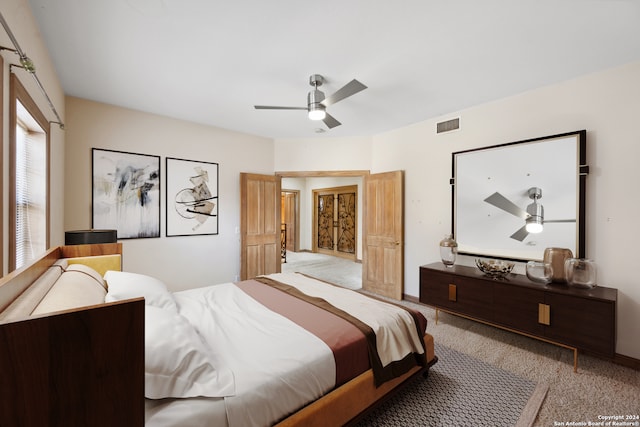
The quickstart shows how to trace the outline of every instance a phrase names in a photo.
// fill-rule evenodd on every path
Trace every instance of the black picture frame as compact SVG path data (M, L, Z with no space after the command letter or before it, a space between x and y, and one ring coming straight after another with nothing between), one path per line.
M204 235L217 235L219 231L219 163L181 159L172 157L165 158L166 166L166 237Z
M586 257L586 177L589 171L586 159L586 129L560 134L547 136L452 153L452 233L458 244L458 253L468 255L517 261L542 260L545 247L561 247L571 249L574 256L580 258ZM519 242L517 233L525 224L525 220L494 205L487 201L495 191L524 210L532 201L529 191L532 187L541 189L542 198L538 200L544 207L544 227L542 232L534 235L525 233L525 238Z
M117 239L154 238L160 237L160 189L161 183L160 156L96 148L92 148L92 229L117 229Z

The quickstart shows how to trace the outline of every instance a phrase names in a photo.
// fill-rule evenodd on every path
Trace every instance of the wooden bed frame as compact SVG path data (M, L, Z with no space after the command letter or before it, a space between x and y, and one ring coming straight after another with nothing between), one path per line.
M0 324L0 426L112 426L117 425L144 426L144 299L138 298L115 303L108 303L25 318ZM413 376L426 372L425 368L417 367L406 374L376 388L373 384L373 376L370 370L303 408L276 425L280 427L342 425L347 424ZM122 254L122 243L109 244L62 246L51 249L35 262L0 279L0 295L27 288L58 259L65 258L117 254ZM428 333L425 337L429 366L438 361L433 352L433 339Z
M428 367L415 367L405 374L392 380L386 382L376 388L374 384L373 371L369 370L359 376L308 405L276 425L276 427L291 427L295 426L308 427L342 426L350 423L382 401L413 377L422 373L426 375L430 367L437 362L437 358L433 352L433 337L427 333L424 338L427 351Z

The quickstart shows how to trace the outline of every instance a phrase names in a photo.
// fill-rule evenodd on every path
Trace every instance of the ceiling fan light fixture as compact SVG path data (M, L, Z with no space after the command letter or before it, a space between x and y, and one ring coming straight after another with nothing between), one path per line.
M543 231L543 225L539 218L535 219L536 218L530 218L526 220L526 230L528 233L535 234L539 233Z
M544 207L538 203L534 197L534 202L527 206L526 210L529 216L525 219L526 225L526 231L533 234L543 232Z
M326 113L324 107L320 105L313 105L313 104L309 106L308 116L310 120L324 120L326 116Z
M326 118L325 106L320 103L324 101L325 97L324 93L320 90L314 89L308 93L307 99L308 107L308 116L310 120L322 120ZM313 82L317 85L319 83Z

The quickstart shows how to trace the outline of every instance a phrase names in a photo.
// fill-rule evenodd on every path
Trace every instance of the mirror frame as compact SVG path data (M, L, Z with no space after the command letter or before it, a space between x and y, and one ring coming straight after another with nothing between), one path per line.
M495 253L498 249L490 249L492 245L487 245L486 248L472 246L470 250L466 249L465 239L470 240L465 236L460 234L458 224L460 220L457 210L459 204L456 183L460 173L457 169L457 159L477 153L485 156L500 152L502 155L509 154L526 144L530 147L538 148L530 145L536 143L548 143L554 140L572 137L576 139L576 164L575 168L576 180L576 210L575 214L576 226L576 236L575 249L571 248L577 258L586 258L586 244L585 240L586 230L585 212L586 202L586 177L589 172L589 168L586 163L586 130L580 130L561 134L547 136L467 150L452 153L452 177L450 181L452 192L452 224L451 228L452 234L458 243L458 253L462 255L500 259L515 261L542 260L545 247L541 248L539 257L528 257L507 247L499 249L504 253ZM483 204L483 199L488 196L483 194L479 202ZM544 204L544 192L540 203ZM530 252L537 252L537 250L530 250Z

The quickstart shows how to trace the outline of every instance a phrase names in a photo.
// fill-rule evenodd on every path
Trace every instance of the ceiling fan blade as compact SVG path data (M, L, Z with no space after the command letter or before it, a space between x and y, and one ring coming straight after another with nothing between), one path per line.
M505 197L499 193L495 191L491 196L487 197L484 201L496 207L523 219L525 219L529 216L526 211L522 209Z
M368 87L354 79L348 83L333 94L324 99L321 103L322 105L327 106L337 103L337 102L355 94L367 88Z
M526 225L519 229L509 237L516 240L522 242L529 234L526 229Z
M332 116L329 114L327 112L323 121L327 127L331 129L333 128L341 125L341 123Z
M260 109L279 110L306 110L309 108L305 107L295 107L275 106L254 105L255 110L256 109Z
M543 220L543 223L573 223L577 221L574 219L565 219L563 220Z

